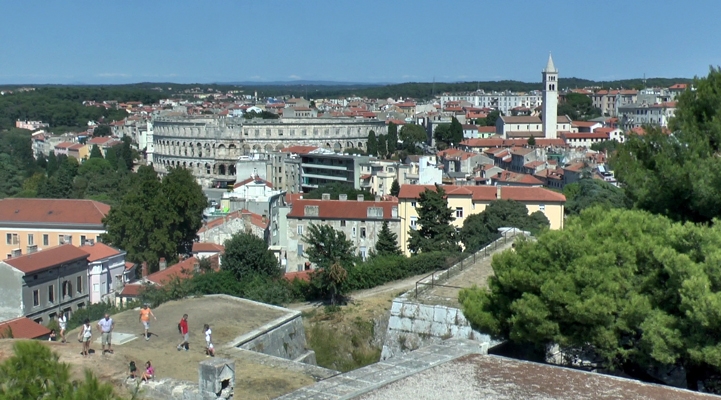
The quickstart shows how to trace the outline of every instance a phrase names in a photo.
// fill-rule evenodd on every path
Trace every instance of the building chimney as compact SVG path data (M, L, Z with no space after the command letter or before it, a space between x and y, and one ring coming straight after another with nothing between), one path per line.
M500 200L502 198L501 195L501 185L498 185L497 183L496 188L497 188L496 192L496 196L497 200Z
M163 257L161 257L159 261L159 271L165 270L167 267L167 262L165 258Z
M362 194L358 194L357 197L357 201L361 202L364 201L364 195Z
M347 199L347 194L339 194L339 200L344 201L348 200Z
M148 274L148 267L147 262L143 261L141 265L141 276L142 278L146 278Z
M502 178L502 171L497 173L497 178L500 178L498 179Z
M328 193L323 193L322 196L322 200L330 200L330 194Z

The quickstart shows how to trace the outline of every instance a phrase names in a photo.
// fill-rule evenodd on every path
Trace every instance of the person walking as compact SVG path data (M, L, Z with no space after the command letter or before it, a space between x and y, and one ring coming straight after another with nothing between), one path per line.
M99 321L97 325L98 329L101 333L102 354L108 353L113 354L113 351L111 347L112 332L114 327L114 321L107 312L104 317L104 318ZM107 344L107 350L105 349Z
M66 343L66 339L65 335L67 328L67 317L65 313L64 312L60 312L58 318L58 323L60 331L59 333L61 338L61 343Z
M81 353L84 357L88 356L89 354L90 341L92 336L92 328L89 319L85 319L84 324L82 328L81 340L83 344L83 349Z
M143 325L144 329L145 340L148 341L149 339L149 318L152 316L156 322L157 320L152 311L149 307L147 303L140 309L139 320Z
M212 332L210 326L207 324L204 325L204 329L206 344L206 355L212 357L214 357L214 347L212 343Z
M187 320L189 315L184 314L178 325L179 332L182 337L182 341L177 347L178 352L184 348L187 352L189 349L189 332Z

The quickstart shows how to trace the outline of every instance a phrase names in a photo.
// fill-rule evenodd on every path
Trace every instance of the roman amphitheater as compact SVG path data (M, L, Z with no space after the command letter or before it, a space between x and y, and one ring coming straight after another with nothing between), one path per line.
M152 124L152 161L156 169L161 174L171 167L181 166L192 170L195 177L204 184L220 181L230 182L235 180L236 170L236 163L240 156L247 155L253 152L265 152L278 151L286 147L297 145L317 146L340 152L355 148L365 150L368 134L372 129L377 134L386 134L387 128L383 121L348 118L285 118L270 120L231 118L212 116L184 116L162 117L154 117Z

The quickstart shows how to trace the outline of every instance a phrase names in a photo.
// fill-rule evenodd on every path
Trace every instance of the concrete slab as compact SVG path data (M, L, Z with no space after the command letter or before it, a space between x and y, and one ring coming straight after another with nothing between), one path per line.
M138 334L134 334L118 332L113 332L111 338L111 344L114 346L119 346L130 342L140 337ZM94 342L95 344L100 345L101 343L101 337L99 334L98 337Z

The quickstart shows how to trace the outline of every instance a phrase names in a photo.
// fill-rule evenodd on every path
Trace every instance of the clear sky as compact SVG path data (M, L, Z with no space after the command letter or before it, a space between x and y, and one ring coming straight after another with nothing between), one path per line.
M604 80L643 77L690 77L707 74L710 65L721 65L721 0L586 0L410 1L284 0L276 1L96 0L0 0L0 83L62 83L201 82L322 80L326 81L371 82L511 80L538 81L550 50L561 76Z

